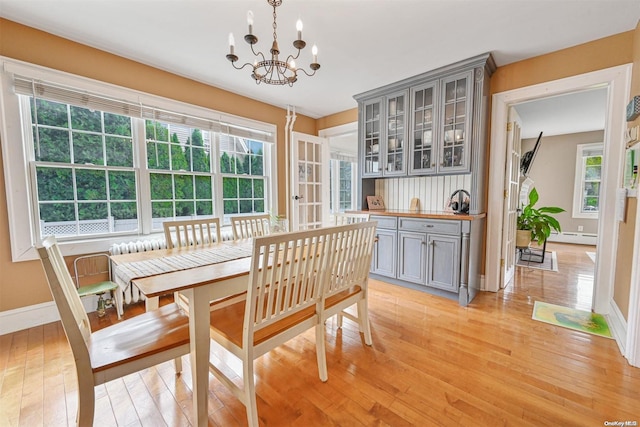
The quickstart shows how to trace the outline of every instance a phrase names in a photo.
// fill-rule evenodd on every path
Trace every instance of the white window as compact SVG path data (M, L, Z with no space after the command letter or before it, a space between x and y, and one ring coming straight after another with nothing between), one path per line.
M338 158L333 158L330 162L330 209L331 213L336 213L354 209L356 196L356 179L357 175L355 159L345 158L343 155ZM333 153L332 157L336 157Z
M2 146L8 204L12 258L17 261L37 258L34 246L46 235L56 235L68 254L107 250L113 242L143 239L145 235L161 232L164 220L212 216L222 218L231 213L276 212L276 179L269 174L275 167L275 126L233 116L26 64L6 60L1 78L2 122L2 140L13 142ZM225 167L225 159L233 159L233 169Z
M576 169L573 208L573 218L590 218L597 219L600 208L600 188L602 173L603 143L597 143L593 144L582 144L577 146L576 157Z

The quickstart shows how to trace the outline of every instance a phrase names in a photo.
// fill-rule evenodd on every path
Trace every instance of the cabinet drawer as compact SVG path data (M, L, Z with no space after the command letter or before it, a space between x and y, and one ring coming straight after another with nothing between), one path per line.
M400 218L399 228L400 230L415 231L419 231L431 233L458 235L461 233L461 221L452 220L417 219L413 218Z
M395 230L397 227L397 217L387 216L381 216L371 215L370 220L378 222L377 229L390 229Z

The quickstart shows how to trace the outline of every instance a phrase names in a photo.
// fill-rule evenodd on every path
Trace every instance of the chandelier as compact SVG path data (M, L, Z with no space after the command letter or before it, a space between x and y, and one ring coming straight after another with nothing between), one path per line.
M314 44L312 48L313 61L309 66L312 71L311 73L307 72L304 68L296 68L295 60L298 59L301 50L305 48L306 43L302 38L302 22L299 18L296 24L297 32L297 39L293 42L293 46L298 50L295 56L289 55L285 61L279 59L280 50L278 46L277 35L276 8L282 4L282 0L267 0L267 3L273 7L273 42L270 51L271 55L268 60L263 53L255 51L254 46L258 41L257 37L253 34L253 13L249 10L247 17L249 30L248 34L244 36L244 40L249 44L256 59L253 64L248 62L240 66L235 65L239 58L235 53L235 41L232 33L229 34L229 53L226 57L236 69L242 69L248 66L253 70L251 76L258 85L262 82L267 84L278 85L287 85L292 86L297 80L297 75L300 70L308 76L313 76L320 67L320 65L317 61L317 48Z

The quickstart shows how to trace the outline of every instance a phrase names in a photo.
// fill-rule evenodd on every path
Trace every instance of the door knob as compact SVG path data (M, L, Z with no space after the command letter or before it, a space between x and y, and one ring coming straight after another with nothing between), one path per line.
M297 195L293 197L294 200L298 200L303 199L303 196L299 196Z

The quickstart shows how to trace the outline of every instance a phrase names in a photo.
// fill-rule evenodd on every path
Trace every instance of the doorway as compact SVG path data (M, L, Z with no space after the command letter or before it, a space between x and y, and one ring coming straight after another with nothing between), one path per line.
M492 105L491 156L490 160L489 187L487 233L486 247L494 249L486 251L485 278L484 290L495 291L500 290L500 251L502 236L503 217L502 210L504 169L495 165L505 165L506 141L504 130L506 128L508 107L512 105L544 97L569 93L591 88L602 87L607 89L607 117L604 136L604 156L607 160L603 173L603 184L601 188L601 209L598 230L598 247L601 255L596 260L595 287L592 308L599 313L609 314L617 244L617 231L618 225L615 219L615 194L622 171L621 167L624 154L624 144L615 143L623 140L624 127L624 109L629 91L630 74L631 66L625 65L501 93L493 95Z
M560 261L565 265L580 264L584 270L584 260L595 259L597 250L596 241L599 224L599 188L604 159L602 155L608 90L605 86L565 94L539 98L513 105L514 115L517 119L512 128L518 128L522 141L521 153L532 152L537 144L537 150L526 170L522 170L518 161L517 171L520 181L525 180L525 185L517 192L511 187L509 194L513 193L519 207L528 203L528 194L535 188L540 198L536 206L555 206L565 209L561 213L553 215L560 221L562 233L553 233L548 240L552 248L554 243L565 243L577 245L570 255ZM589 311L592 306L595 270L595 261L590 269L586 268L580 276L582 280L573 284L581 288L575 295L581 299L574 302ZM509 219L509 225L503 233L508 234L509 227L515 227L514 221ZM551 257L553 249L547 248L547 256ZM505 265L510 261L505 256Z

